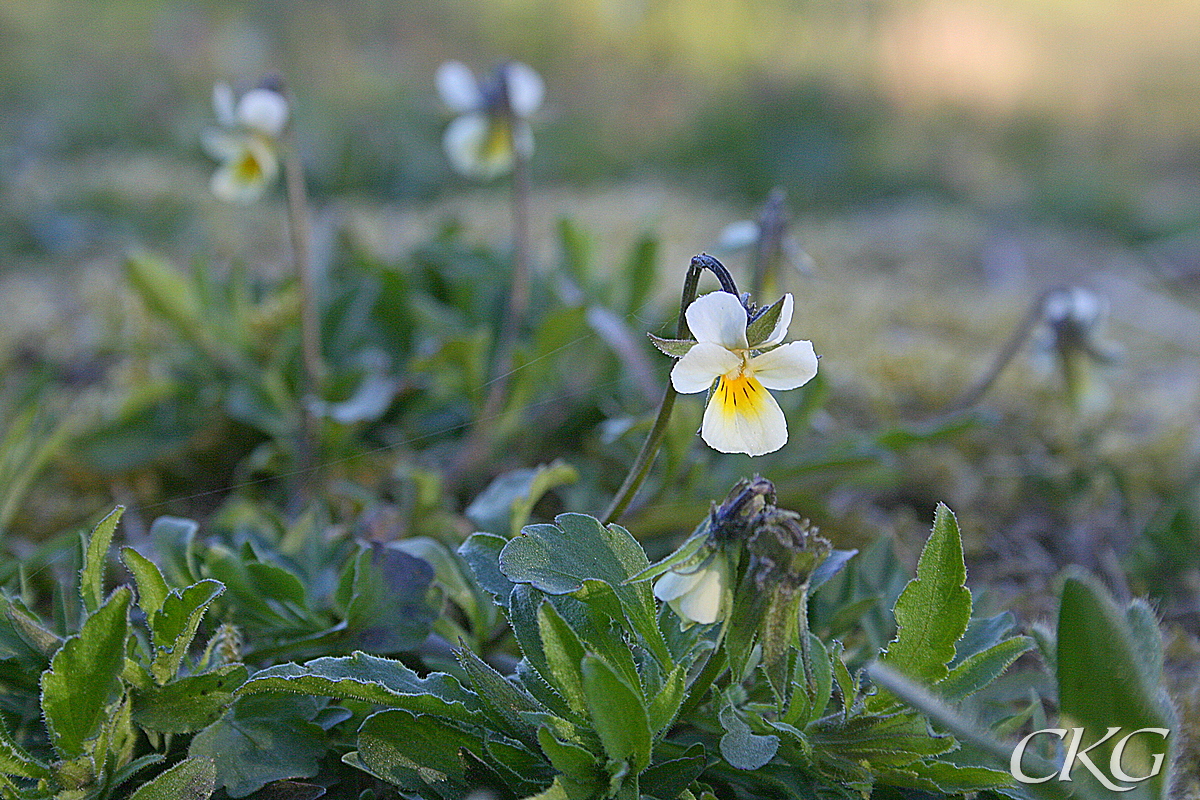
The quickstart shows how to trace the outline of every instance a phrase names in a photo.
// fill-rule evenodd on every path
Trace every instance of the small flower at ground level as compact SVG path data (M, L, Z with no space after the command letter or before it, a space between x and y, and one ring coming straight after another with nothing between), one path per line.
M1034 349L1042 358L1053 357L1061 371L1068 394L1077 408L1082 411L1100 410L1108 403L1109 394L1096 373L1096 365L1111 364L1118 358L1111 346L1101 341L1098 332L1107 309L1103 299L1083 287L1068 287L1051 290L1044 298L1041 311L1044 327L1035 340Z
M478 82L470 69L460 62L450 61L441 65L436 76L438 90L447 107L460 115L446 128L442 144L452 167L463 176L480 180L489 180L510 171L517 157L529 158L533 151L532 131L527 120L540 106L544 95L544 82L533 69L519 62L511 62L501 65L482 83Z
M687 307L685 317L696 342L672 369L671 378L675 390L685 394L705 391L717 383L704 413L701 436L708 445L721 452L760 455L778 450L788 441L786 423L782 410L767 390L786 390L801 387L817 373L817 359L811 341L799 341L783 344L793 312L793 300L790 294L785 295L778 321L767 338L751 347L747 338L748 315L739 298L728 292L719 291L699 297Z
M271 85L254 88L236 99L228 84L216 84L213 91L214 113L223 130L206 131L202 144L209 155L222 163L210 181L210 189L217 198L230 202L248 203L258 199L275 180L279 172L278 140L287 125L290 111L286 98Z
M696 623L709 624L716 622L724 617L728 606L727 599L729 587L729 569L725 558L718 552L689 571L682 567L665 573L653 585L654 596L665 602L681 617Z

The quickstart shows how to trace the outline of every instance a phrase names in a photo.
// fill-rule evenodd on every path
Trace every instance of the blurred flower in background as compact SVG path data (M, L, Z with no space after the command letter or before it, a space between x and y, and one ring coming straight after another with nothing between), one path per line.
M531 67L519 62L509 62L500 66L481 83L466 65L457 61L447 61L440 66L436 75L438 91L447 107L460 115L447 127L443 139L444 149L453 169L465 177L481 180L489 180L511 171L516 158L528 159L533 153L533 138L528 119L541 105L544 95L544 81Z
M279 173L278 141L288 122L290 111L287 100L273 82L267 82L236 98L228 84L218 83L213 88L213 110L221 129L207 131L203 138L203 149L222 164L211 178L210 189L216 197L227 202L248 203L255 201L272 185Z
M1099 332L1108 309L1104 299L1087 289L1080 287L1066 287L1052 290L1046 294L1042 304L1042 326L1034 342L1035 351L1044 361L1053 359L1061 372L1068 395L1076 408L1082 411L1094 411L1104 408L1110 399L1108 391L1097 373L1097 367L1114 363L1118 360L1118 354L1113 346L1100 338Z

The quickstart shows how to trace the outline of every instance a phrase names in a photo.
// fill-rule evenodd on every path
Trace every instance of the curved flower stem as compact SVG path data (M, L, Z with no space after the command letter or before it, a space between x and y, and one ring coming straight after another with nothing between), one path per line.
M996 357L986 373L977 380L975 384L941 412L938 416L948 415L963 411L978 403L999 377L1002 372L1015 357L1044 314L1044 305L1049 292L1045 292L1035 299L1026 315L1018 325Z
M634 497L652 466L665 434L677 393L669 379L654 423L640 451L634 461L622 485L608 507L602 519L603 524L607 525L620 517ZM690 335L685 316L686 309L696 297L700 275L707 268L717 276L724 291L738 296L736 285L728 271L720 261L706 254L700 254L692 258L684 283L676 333L676 339L687 339Z

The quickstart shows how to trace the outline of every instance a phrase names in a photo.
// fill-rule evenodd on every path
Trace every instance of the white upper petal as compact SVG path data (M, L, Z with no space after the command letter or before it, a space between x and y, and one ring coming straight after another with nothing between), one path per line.
M235 105L235 100L233 92L229 85L225 83L216 83L213 88L212 97L212 102L214 114L219 124L225 127L232 127L236 124Z
M683 574L672 571L664 573L655 583L653 589L654 596L663 601L669 601L674 600L689 591L702 580L704 570L699 570L689 574Z
M516 116L527 117L539 108L543 100L545 88L542 78L529 66L520 62L510 62L504 66L503 71L510 109Z
M701 436L708 445L719 452L730 453L745 453L752 456L762 455L780 449L787 441L786 419L774 398L764 391L761 400L753 411L749 410L727 413L715 395L706 408L702 423Z
M728 292L718 291L701 296L691 303L686 310L685 317L689 328L698 342L712 342L731 350L744 350L748 348L746 336L747 315L738 297Z
M667 603L682 617L701 624L711 624L720 618L723 607L726 581L725 572L719 560L715 560L711 565L686 576L671 571L659 578L654 587L654 595Z
M277 138L283 131L289 116L288 101L279 93L269 89L257 88L249 91L241 97L237 105L237 120L241 125L272 138Z
M498 176L511 169L513 161L512 146L489 147L489 139L494 133L492 129L493 120L481 113L465 114L453 120L447 128L443 137L443 146L452 167L462 176L482 180L487 180Z
M483 103L479 87L473 72L464 63L457 61L447 61L440 65L435 76L436 85L443 102L453 111L460 113L479 110Z
M741 367L742 357L719 345L711 342L698 342L676 363L671 373L671 382L676 391L685 394L695 393L707 390L716 378Z
M791 293L786 293L783 298L783 302L780 315L771 333L766 340L761 343L761 347L768 347L779 343L786 337L788 328L793 317L794 303L793 297Z
M808 341L795 341L756 356L750 359L749 370L766 388L776 390L785 390L797 388L812 379L817 372L818 362L812 343Z
M760 229L758 223L752 220L742 220L728 225L722 230L718 238L718 246L727 250L736 250L751 246L757 243L760 235Z

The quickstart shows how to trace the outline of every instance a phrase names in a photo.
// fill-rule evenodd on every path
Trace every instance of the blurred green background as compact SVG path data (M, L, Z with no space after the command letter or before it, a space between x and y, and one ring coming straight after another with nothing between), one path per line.
M1194 231L1200 220L1200 4L1186 0L862 0L858 2L659 0L437 0L418 2L197 2L6 0L0 4L0 194L0 250L8 263L78 255L112 239L203 239L204 219L193 214L209 166L197 143L210 118L209 92L216 79L253 84L264 72L282 72L298 99L296 115L316 202L339 196L418 203L466 188L448 173L438 142L446 117L431 86L436 65L451 57L483 69L509 56L529 62L546 77L549 99L538 126L537 180L542 184L603 185L619 181L660 181L739 206L753 206L773 184L785 186L797 211L842 210L910 194L969 207L1008 225L1045 221L1095 229L1129 243Z

